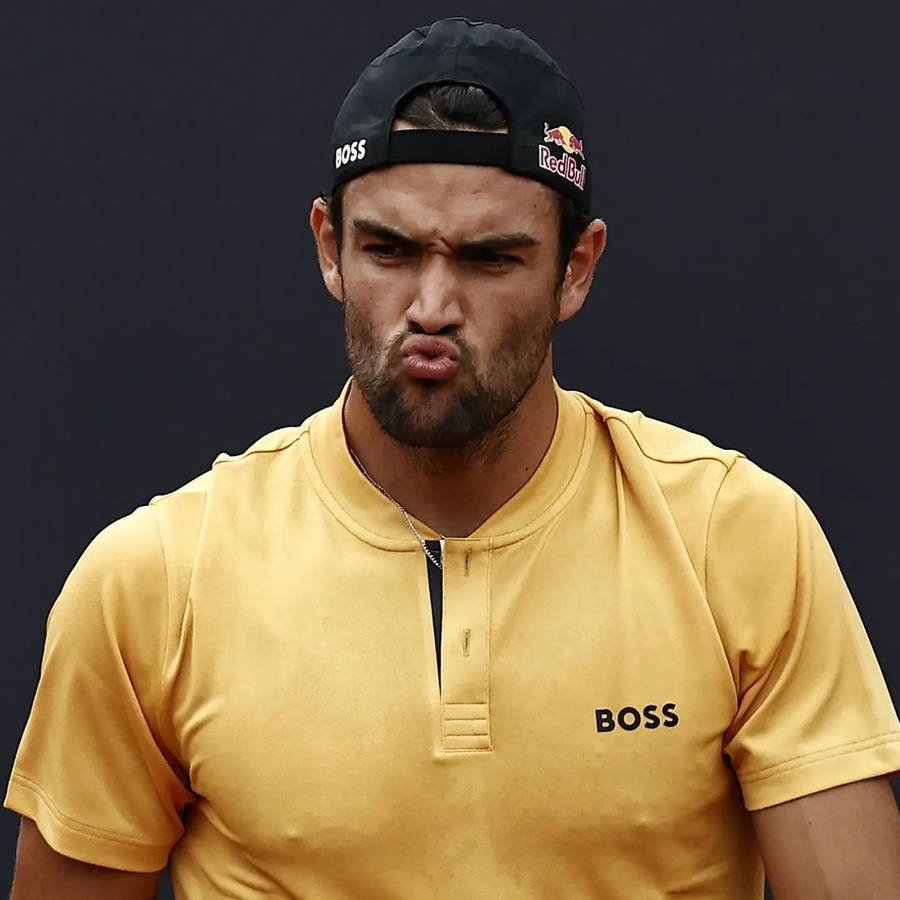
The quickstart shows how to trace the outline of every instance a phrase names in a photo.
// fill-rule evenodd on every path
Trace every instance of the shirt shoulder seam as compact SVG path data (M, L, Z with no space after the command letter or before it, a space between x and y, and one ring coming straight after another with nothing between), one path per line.
M606 422L612 420L620 423L626 428L643 456L653 461L665 464L682 464L706 460L713 460L721 463L727 472L733 464L728 462L720 456L713 454L698 454L682 459L667 459L652 455L645 448L627 421L618 415L605 415ZM737 451L721 451L725 453L736 453L738 459L744 455Z
M256 454L275 453L289 448L307 434L309 427L305 422L302 426L288 426L288 429L297 428L297 433L289 439L280 439L276 446L266 447L251 447L234 456L224 453L220 454L212 463L213 468L219 464L239 462Z
M165 692L165 674L168 664L170 648L169 644L172 621L172 598L170 587L166 549L158 516L151 506L161 556L165 590L165 610L162 660L158 672L157 694L154 699L153 716L156 733L160 738L163 733L161 726L161 709Z

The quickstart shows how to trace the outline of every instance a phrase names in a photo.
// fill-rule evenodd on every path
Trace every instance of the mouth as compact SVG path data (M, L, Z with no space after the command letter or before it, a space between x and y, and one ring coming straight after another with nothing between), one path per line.
M412 378L430 381L447 381L455 374L459 367L459 351L453 343L445 339L425 336L416 336L406 340L401 347L403 369Z

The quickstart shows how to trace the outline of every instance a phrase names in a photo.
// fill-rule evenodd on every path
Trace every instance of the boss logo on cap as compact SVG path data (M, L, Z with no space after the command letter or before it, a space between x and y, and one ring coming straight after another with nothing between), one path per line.
M551 127L545 121L544 126L544 143L538 145L539 155L538 163L541 168L559 175L571 182L583 192L586 174L586 166L583 162L579 167L575 158L577 154L584 161L584 147L580 139L575 136L567 126L563 125ZM554 144L563 149L565 155L561 158L551 153L547 144Z
M342 145L335 150L335 169L339 169L343 165L363 159L366 153L366 138Z

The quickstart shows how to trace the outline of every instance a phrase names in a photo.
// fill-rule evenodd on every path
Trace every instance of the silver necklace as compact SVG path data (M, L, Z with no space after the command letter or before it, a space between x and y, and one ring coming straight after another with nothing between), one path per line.
M428 560L435 565L438 569L442 569L442 562L437 559L428 548L426 543L414 525L411 519L403 506L384 488L369 474L354 451L348 444L348 449L356 464L369 482L383 495L395 505L401 512L409 528L420 544ZM446 537L441 534L440 537L442 544Z

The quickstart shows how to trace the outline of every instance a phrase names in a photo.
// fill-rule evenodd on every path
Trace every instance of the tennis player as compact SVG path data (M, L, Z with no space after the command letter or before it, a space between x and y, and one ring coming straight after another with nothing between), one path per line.
M553 59L519 31L452 18L413 31L370 64L343 103L332 134L330 190L312 205L311 223L325 284L341 305L352 377L332 406L263 437L239 456L220 455L207 473L106 527L84 551L53 607L37 695L9 783L5 805L23 815L13 898L146 898L155 894L160 870L170 863L177 896L186 900L270 897L310 900L528 898L761 898L767 872L778 900L900 897L900 819L887 777L900 768L900 726L877 662L827 540L808 506L790 487L743 456L689 432L560 387L553 377L552 336L583 305L606 240L605 224L591 215L592 166L580 97Z

